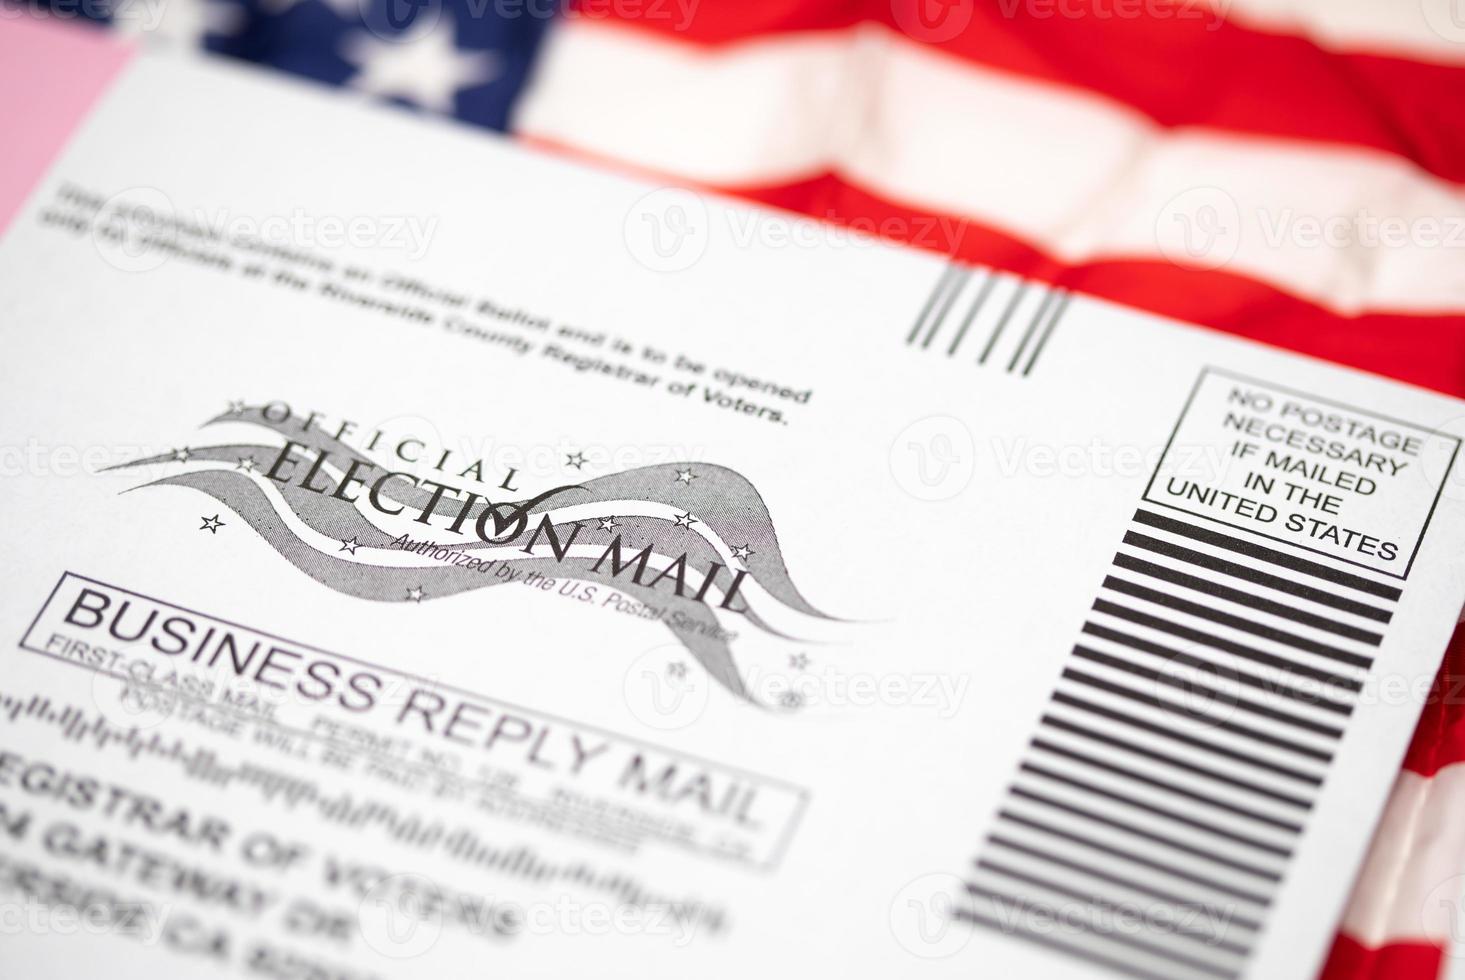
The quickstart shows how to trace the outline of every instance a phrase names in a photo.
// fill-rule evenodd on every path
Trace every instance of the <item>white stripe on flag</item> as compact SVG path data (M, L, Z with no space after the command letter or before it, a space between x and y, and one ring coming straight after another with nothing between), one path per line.
M1465 925L1465 819L1465 762L1443 767L1431 778L1406 770L1400 774L1374 836L1373 843L1344 914L1341 931L1371 948L1394 942L1427 941L1451 946L1465 942L1465 934L1458 934Z
M1177 0L1177 6L1195 5L1204 10L1218 9L1239 23L1266 32L1302 35L1322 47L1337 51L1386 54L1404 58L1448 64L1465 64L1465 3L1460 0Z

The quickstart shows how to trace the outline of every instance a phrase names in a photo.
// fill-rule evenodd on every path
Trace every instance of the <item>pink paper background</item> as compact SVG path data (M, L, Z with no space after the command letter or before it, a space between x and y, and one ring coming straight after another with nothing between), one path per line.
M2 234L104 90L128 62L133 49L89 24L47 19L28 11L22 13L12 10L0 22L0 148L0 230Z

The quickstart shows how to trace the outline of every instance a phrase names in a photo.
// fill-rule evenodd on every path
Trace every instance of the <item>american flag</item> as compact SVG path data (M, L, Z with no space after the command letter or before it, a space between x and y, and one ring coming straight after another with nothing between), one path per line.
M159 42L206 49L482 126L669 183L718 190L1072 289L1465 397L1465 0L88 0L51 0L57 15L79 12ZM1436 977L1450 961L1455 911L1465 894L1465 629L1453 641L1325 969L1328 978Z

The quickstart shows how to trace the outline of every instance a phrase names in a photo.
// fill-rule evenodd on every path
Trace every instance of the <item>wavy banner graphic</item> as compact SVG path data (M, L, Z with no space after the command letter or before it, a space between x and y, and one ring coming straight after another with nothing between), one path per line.
M398 566L372 562L383 555L445 549L511 565L516 572L602 584L655 610L677 639L718 684L741 699L754 702L733 657L732 640L717 614L738 614L759 630L784 636L765 621L741 587L744 577L756 582L767 599L812 619L834 619L813 606L793 584L767 507L754 485L734 469L706 463L682 462L640 467L554 488L524 500L493 503L467 491L450 499L421 485L410 473L390 469L322 430L270 417L264 406L236 406L206 423L253 423L289 440L285 444L236 443L190 448L120 464L110 470L177 464L182 470L133 488L182 486L207 495L233 512L291 564L324 586L347 595L382 602L422 602L507 583L511 580L459 564ZM362 513L367 501L385 515L416 515L410 526L422 525L418 541L384 530ZM674 511L674 518L624 514L626 504L655 504ZM356 498L330 490L343 485L323 470L356 475ZM551 512L575 507L576 519L555 522ZM297 531L297 525L328 541L325 548ZM282 513L265 486L273 487L288 513ZM330 487L311 484L314 475Z

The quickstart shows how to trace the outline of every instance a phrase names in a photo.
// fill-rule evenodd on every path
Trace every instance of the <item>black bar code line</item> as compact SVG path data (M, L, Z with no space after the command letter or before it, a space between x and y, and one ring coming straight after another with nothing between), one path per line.
M1340 738L1343 732L1335 727L1319 723L1193 682L1176 676L1153 670L1133 662L1079 645L1073 649L1072 656L1076 659L1098 664L1137 677L1183 691L1193 697L1198 695L1205 698L1207 702L1225 708L1231 708L1334 739Z
M1220 599L1241 605L1326 632L1373 646L1381 645L1383 635L1306 611L1293 606L1240 590L1120 552L1113 560L1114 566Z
M1187 907L1217 907L1211 904L1119 875L1081 861L1047 852L1000 833L995 833L988 838L989 843L1068 870L1170 903ZM1242 920L1253 923L1257 921L1243 915Z
M1032 762L1022 762L1019 767L1021 771L1028 772L1071 787L1172 821L1259 851L1290 859L1292 852L1290 848L1246 835L1166 807L1150 803L1078 778L1066 775Z
M1202 874L1191 872L1168 862L1152 859L1125 849L1102 843L1075 831L1070 830L1005 809L996 814L998 819L1069 842L1096 852L1223 894L1266 908L1272 903L1270 897L1249 889L1237 887Z
M951 309L956 299L965 289L972 276L972 272L962 268L953 279L946 292L938 311L932 318L927 332L921 344L921 349L928 349L932 341Z
M1099 598L1093 603L1092 610L1219 650L1237 657L1354 692L1361 691L1363 686L1360 680L1307 664L1301 663L1219 636Z
M1047 326L1038 338L1032 353L1021 375L1025 377L1030 374L1053 333L1059 321L1067 309L1071 298L1071 293L1062 290L1062 297L1049 319Z
M953 916L972 925L990 929L1006 937L1019 939L1044 948L1049 949L1102 968L1140 980L1175 980L1171 974L1158 973L1143 969L1126 960L1108 956L1072 942L1064 941L1046 933L1037 933L1014 927L1007 922L990 919L976 911L957 907L952 912ZM1238 974L1230 973L1221 979L1228 980Z
M990 295L997 281L997 276L994 270L985 270L982 284L967 311L952 342L947 351L948 356L954 356L975 318Z
M1091 729L1051 715L1043 715L1040 724L1136 755L1208 779L1254 793L1303 810L1310 810L1314 806L1312 801L1289 795L1255 783L1151 749L1138 745L1127 740Z
M1023 353L1037 329L1039 323L1045 316L1055 299L1056 293L1053 289L1044 290L1044 296L1035 314L1031 317L1009 362L1006 369L1007 373L1013 373L1021 359Z
M906 340L907 345L914 345L920 333L921 328L930 315L941 295L948 280L956 272L956 266L948 264L943 270L941 275L929 294Z
M1169 593L1153 589L1110 575L1102 583L1103 588L1145 601L1306 652L1347 664L1367 669L1373 664L1370 657L1279 629L1178 597Z
M1015 785L1008 790L1013 797L1092 822L1209 862L1268 882L1279 883L1283 877L1280 871L1251 864L1185 842L1062 800Z
M1153 777L1071 748L1054 743L1042 738L1034 738L1029 745L1033 748L1122 777L1132 782L1147 786L1254 822L1296 835L1304 830L1301 824L1242 806L1185 787L1157 777Z
M1069 667L1063 670L1061 678L1155 708L1177 717L1187 718L1236 735L1308 758L1330 763L1333 757L1329 752L1296 742L1232 721L1218 719L1183 706Z
M1090 621L1085 623L1081 629L1083 633L1111 641L1136 651L1154 656L1166 662L1191 667L1224 680L1230 680L1248 687L1331 712L1348 716L1353 712L1353 704L1332 700L1314 691L1306 691L1202 658Z
M1192 525L1141 509L1134 516L1135 522L1144 524L1299 572L1336 584L1343 585L1374 596L1397 601L1402 594L1400 589L1251 542Z
M1262 571L1174 544L1134 531L1128 531L1123 537L1124 544L1279 591L1323 605L1386 624L1393 620L1391 611Z
M987 361L1017 307L1025 295L1030 285L1026 280L1019 282L1016 286L1013 294L987 341L978 359L978 365L984 365Z
M1322 786L1322 777L1276 763L1270 760L1202 739L1101 704L1059 691L1052 696L1054 702L1189 746L1299 782L1313 786Z

